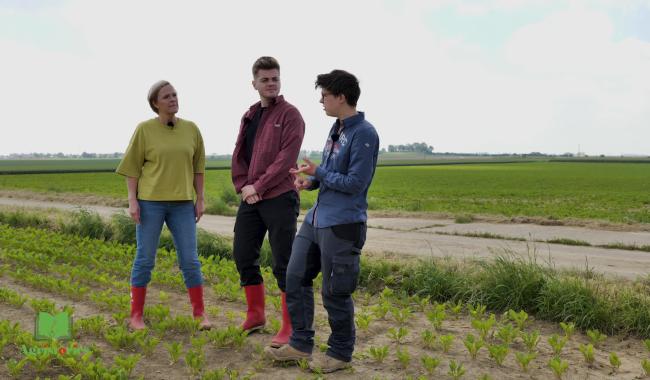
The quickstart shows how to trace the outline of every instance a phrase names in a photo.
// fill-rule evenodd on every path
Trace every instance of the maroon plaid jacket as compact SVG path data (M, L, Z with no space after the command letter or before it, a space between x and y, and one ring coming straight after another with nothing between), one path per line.
M295 191L294 182L295 176L289 173L289 169L296 167L296 163L298 158L304 134L305 125L301 115L295 107L284 100L283 96L279 96L268 107L262 115L257 131L250 166L245 163L245 130L261 104L258 102L251 106L241 119L240 128L232 159L232 179L236 192L240 193L242 187L252 184L262 199L270 199L291 190Z

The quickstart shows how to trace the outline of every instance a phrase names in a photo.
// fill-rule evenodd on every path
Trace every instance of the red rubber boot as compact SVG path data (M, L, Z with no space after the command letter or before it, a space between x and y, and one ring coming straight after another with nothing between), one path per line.
M131 291L130 295L131 301L131 310L129 323L129 327L133 330L141 330L147 328L143 321L143 311L146 295L147 287L131 287Z
M265 317L265 295L264 284L244 286L247 303L247 313L246 318L241 327L244 330L250 333L264 328L266 320Z
M286 301L286 293L281 291L282 315L282 324L280 329L274 338L272 339L271 346L275 348L278 348L288 343L290 337L292 333L292 327L290 317L287 306Z
M195 319L200 320L200 330L209 330L212 326L210 322L205 314L204 310L203 293L203 286L199 285L191 288L188 288L188 292L193 311L193 315Z

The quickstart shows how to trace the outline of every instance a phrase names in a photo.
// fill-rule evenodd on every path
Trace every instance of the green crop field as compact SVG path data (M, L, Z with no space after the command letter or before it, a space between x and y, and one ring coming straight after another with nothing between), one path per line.
M378 170L369 197L370 209L388 209L516 216L535 216L556 219L568 218L609 220L615 222L650 222L650 164L584 163L558 163L538 162L530 163L413 167L389 167Z
M554 219L594 219L625 223L650 223L650 165L641 163L576 163L554 162L529 162L525 163L447 165L439 166L379 167L369 194L369 206L371 210L389 210L439 212L454 214L469 214L540 217ZM123 178L113 173L70 173L60 174L0 175L0 190L27 190L40 192L93 194L117 198L126 198L126 189ZM230 172L226 170L207 171L206 183L207 197L219 198L224 189L230 188ZM302 196L303 208L311 206L316 199L316 192L304 192Z
M22 173L33 172L34 174L48 172L64 173L69 172L106 172L115 170L121 159L24 159L22 160L0 160L0 174ZM502 162L522 161L521 157L492 157L458 156L425 155L416 153L389 153L379 154L379 166L408 165L425 165L432 164L439 165L463 163ZM230 159L215 159L206 160L206 168L210 169L223 168L229 168L231 164ZM316 162L320 161L320 155L310 155L311 159Z

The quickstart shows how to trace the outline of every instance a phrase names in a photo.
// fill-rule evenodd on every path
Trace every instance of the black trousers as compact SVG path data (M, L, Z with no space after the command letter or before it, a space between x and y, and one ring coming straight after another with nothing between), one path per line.
M260 249L267 231L272 253L272 270L279 288L284 292L286 287L286 272L297 227L297 217L299 213L299 198L295 191L290 191L271 199L263 200L254 204L250 205L243 201L240 204L235 221L233 253L236 265L240 275L240 285L244 286L261 284L263 280L260 269Z

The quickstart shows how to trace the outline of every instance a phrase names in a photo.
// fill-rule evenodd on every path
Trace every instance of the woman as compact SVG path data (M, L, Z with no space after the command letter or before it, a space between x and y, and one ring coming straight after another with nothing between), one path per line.
M131 276L131 311L129 325L134 330L144 329L143 312L147 285L150 280L163 223L164 221L172 234L180 267L193 309L193 316L200 321L201 329L209 329L211 325L204 313L201 265L197 255L196 224L204 213L204 172L205 160L204 145L199 129L193 122L175 117L178 110L178 100L175 88L168 81L159 81L152 86L148 95L149 105L158 116L138 125L122 160L116 172L126 177L130 215L136 223L136 234L137 248ZM196 204L192 201L196 192Z

